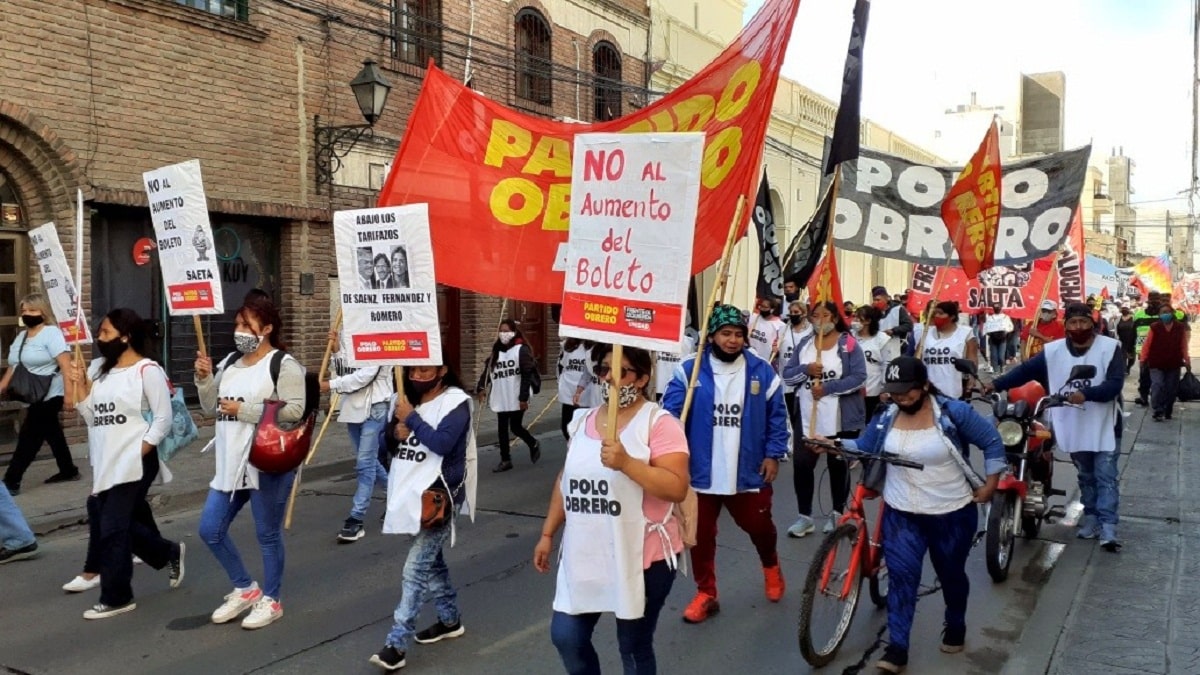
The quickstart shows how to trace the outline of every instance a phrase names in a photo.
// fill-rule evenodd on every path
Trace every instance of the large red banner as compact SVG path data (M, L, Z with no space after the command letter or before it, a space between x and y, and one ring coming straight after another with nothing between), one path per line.
M719 259L740 196L748 199L737 227L743 233L752 207L775 90L799 0L768 0L735 41L702 71L659 101L618 120L593 124L560 122L519 113L466 87L431 65L379 200L380 206L428 202L438 283L512 299L549 303L562 301L563 272L552 270L568 235L573 142L575 134L593 132L701 131L707 136L700 171L701 185L691 272L698 273Z

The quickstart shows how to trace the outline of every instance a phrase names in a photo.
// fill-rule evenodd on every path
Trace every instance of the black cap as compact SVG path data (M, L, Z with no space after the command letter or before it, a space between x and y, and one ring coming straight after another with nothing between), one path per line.
M1094 323L1093 311L1091 307L1084 303L1074 302L1067 305L1064 311L1064 323L1069 320L1076 317L1083 317Z
M895 359L888 363L884 370L885 381L884 391L890 394L901 394L922 386L928 382L928 374L926 366L922 360L914 357L903 356Z

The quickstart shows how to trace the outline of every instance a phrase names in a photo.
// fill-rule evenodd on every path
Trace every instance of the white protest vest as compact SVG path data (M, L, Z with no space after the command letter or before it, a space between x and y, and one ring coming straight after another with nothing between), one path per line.
M777 371L781 376L783 368L788 362L795 350L806 337L815 334L811 324L805 324L803 330L799 332L793 331L790 323L785 330L781 333L780 340L780 349L777 361ZM784 393L795 393L796 387L789 387L784 384Z
M499 353L496 363L491 364L491 385L489 403L491 410L495 412L510 412L520 410L519 396L521 383L521 375L519 354L523 344L513 344L506 350Z
M89 457L93 468L93 483L92 494L98 494L117 485L137 481L143 477L141 451L143 439L150 426L143 416L144 389L140 369L147 364L154 364L150 359L143 359L136 364L126 368L115 369L98 378L100 361L94 362L92 377L94 383L88 399L93 413L88 432Z
M858 343L863 352L866 365L867 376L864 386L864 392L866 396L877 396L881 394L884 381L883 368L890 360L890 350L888 349L889 337L881 332L877 332L874 336L868 337L855 336Z
M410 434L409 438L401 442L397 456L392 460L388 476L387 504L383 529L383 534L417 534L420 530L422 493L438 481L442 482L444 487L453 494L462 488L445 484L442 475L443 457L422 444L415 435ZM428 425L436 428L446 416L469 398L461 389L451 388L444 391L434 400L419 405L414 409ZM473 444L473 435L468 427L468 458ZM466 476L470 478L473 468L468 459ZM473 493L469 498L473 515Z
M655 393L661 395L665 393L677 367L685 356L689 356L695 353L695 341L689 336L685 336L680 343L680 353L662 352L657 352L657 362L655 366ZM595 405L599 405L598 401Z
M568 614L614 612L618 619L638 619L644 615L645 603L643 556L647 523L643 510L643 489L623 473L603 467L601 460L601 442L588 436L583 430L587 415L604 413L601 409L577 412L560 485L566 516L553 610ZM648 438L642 439L639 430L648 428L662 408L643 403L642 408L619 434L628 455L636 460L648 462L650 457Z
M780 349L779 341L785 325L780 321L775 319L766 319L756 313L751 319L748 340L751 349L764 360L770 361L774 353Z
M259 471L248 462L250 446L256 429L257 423L245 422L218 413L215 425L215 474L210 486L214 491L229 492L242 489L258 489ZM221 370L221 379L218 392L218 401L231 399L246 404L258 404L274 395L275 386L270 370L270 364L275 352L271 351L250 367L239 366L240 358Z
M1112 452L1116 449L1115 428L1119 411L1118 404L1116 400L1106 403L1088 401L1083 404L1083 408L1063 407L1052 408L1048 412L1057 447L1065 452ZM1120 344L1117 340L1098 335L1086 353L1078 357L1071 355L1067 345L1070 340L1057 340L1047 344L1044 352L1047 365L1049 392L1068 395L1103 380L1114 355ZM1097 373L1094 379L1068 382L1070 372L1075 365L1095 365Z
M818 378L810 378L797 388L796 399L803 424L803 431L807 436L811 427L815 428L815 434L827 437L834 437L840 432L840 409L838 396L828 394L818 399L815 424L811 421L813 398L811 388L815 381L828 382L842 378L842 361L840 357L838 345L833 346L821 353L822 376ZM816 339L808 342L803 348L799 359L799 363L812 363L816 361Z
M966 345L971 336L971 328L956 326L955 332L947 337L943 337L935 327L931 327L929 335L925 339L921 359L927 366L929 381L945 396L956 399L961 398L963 392L962 381L962 374L956 370L954 360L965 356ZM914 335L919 345L924 326L917 326Z
M563 352L560 356L561 371L558 377L558 399L560 403L567 405L575 405L574 397L580 385L588 383L591 377L589 351L586 347L581 345L570 352Z

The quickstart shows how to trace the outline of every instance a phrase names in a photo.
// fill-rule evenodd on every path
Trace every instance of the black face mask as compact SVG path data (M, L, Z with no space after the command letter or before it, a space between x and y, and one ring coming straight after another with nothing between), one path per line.
M804 317L801 315L789 315L789 322L793 325L800 325L804 321Z
M44 316L34 315L22 315L21 318L22 323L28 328L32 328L41 325L45 320Z
M425 381L410 380L410 384L417 395L422 396L436 388L440 384L442 377L438 377L431 380Z
M759 315L764 318L769 318L773 315L773 311L768 309L769 310L761 310L759 311Z
M120 338L110 340L96 340L95 344L100 354L106 361L111 363L116 361L124 352L128 346L126 342L122 342Z
M923 407L928 396L928 392L926 390L914 403L907 405L903 405L897 402L897 406L901 412L911 415L916 413Z
M713 343L713 347L711 353L719 360L726 363L731 363L741 356L741 352L739 351L732 354L729 354L715 343Z

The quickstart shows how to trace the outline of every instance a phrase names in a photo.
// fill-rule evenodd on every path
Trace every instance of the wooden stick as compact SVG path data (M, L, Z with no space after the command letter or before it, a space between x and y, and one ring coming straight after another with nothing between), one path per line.
M607 420L606 440L615 441L617 437L617 420L619 408L619 391L622 371L623 351L623 345L617 342L613 347L611 358L611 367L609 387L609 398L607 410Z
M833 194L827 218L827 226L826 257L832 257L836 255L832 245L836 213L836 201L841 181L841 168L839 163L835 168L834 175L830 188ZM822 322L814 327L814 335L815 363L823 373L822 358L822 345L825 335L821 332L825 324ZM813 393L808 429L809 438L815 437L816 418L818 409L818 397ZM834 264L836 260L825 263L829 265ZM836 311L841 314L842 308L838 307ZM810 383L810 393L815 384Z
M202 356L208 357L208 354L200 315L193 315L194 329L197 341L198 350Z
M289 497L283 526L285 530L289 530L293 520L293 513L296 500L301 482L302 476L303 464L297 469L292 488Z
M1041 306L1047 298L1052 282L1056 276L1057 262L1060 253L1056 251L1051 260L1051 268L1048 274L1042 290L1041 295L1035 309L1035 315L1033 317L1029 335L1026 340L1022 352L1022 360L1029 360L1034 338L1032 334L1033 330L1036 329L1041 310Z
M82 375L81 381L72 385L72 399L76 408L81 400L80 391L87 376L81 344L77 341L74 345L74 356L77 367L82 371ZM80 339L82 332L77 331L76 338Z
M952 246L945 262L943 266L939 267L935 275L933 293L930 300L927 304L929 311L923 311L925 315L922 319L922 334L915 351L915 357L920 359L923 352L923 348L932 320L933 310L936 306L938 301L941 288L944 282L944 273L949 267L955 248Z
M330 408L323 422L316 438L304 463L306 465L310 464L316 453L324 437L330 422L334 415L334 411L337 407L340 397L339 393L333 392L330 397Z
M552 397L538 415L534 419L534 420L525 427L532 432L533 429L548 412L557 401L557 397ZM523 442L521 438L516 438L512 444L514 447L518 444Z
M708 303L705 308L702 321L700 326L696 360L694 364L681 413L681 423L686 426L695 389L697 385L700 366L700 360L704 354L707 336L707 327L715 304L724 298L724 291L728 278L731 252L735 241L745 201L745 195L740 195L733 219L731 221L723 253L718 265L718 273Z
M331 337L327 341L327 346L323 357L318 375L318 381L323 381L328 371L337 338L336 335ZM335 316L332 332L336 334L340 330L343 320L343 311L340 306Z
M489 398L492 385L490 371L486 374L484 390L481 392L482 398L481 405L486 405ZM498 320L495 322L497 333L499 328L500 324L504 322L509 298L505 297L502 302ZM473 420L472 435L477 435L478 427L481 415L475 414ZM494 364L486 364L489 369L494 367Z

